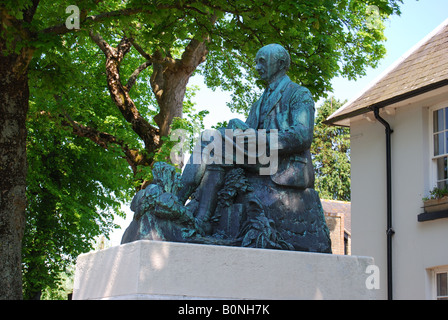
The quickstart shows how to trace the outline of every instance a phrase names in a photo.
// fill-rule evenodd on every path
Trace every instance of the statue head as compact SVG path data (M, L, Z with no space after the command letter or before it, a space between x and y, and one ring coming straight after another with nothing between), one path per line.
M268 84L272 83L277 79L286 74L289 68L290 64L290 58L289 54L285 48L278 44L270 44L263 47L257 52L255 60L256 65L256 69L260 76L260 79L268 82Z

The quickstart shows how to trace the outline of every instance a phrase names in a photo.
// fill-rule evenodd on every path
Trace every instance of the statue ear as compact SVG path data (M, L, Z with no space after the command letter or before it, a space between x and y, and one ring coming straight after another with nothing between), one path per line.
M278 69L281 70L285 70L286 68L286 64L285 60L281 59L278 59L277 61L278 65Z

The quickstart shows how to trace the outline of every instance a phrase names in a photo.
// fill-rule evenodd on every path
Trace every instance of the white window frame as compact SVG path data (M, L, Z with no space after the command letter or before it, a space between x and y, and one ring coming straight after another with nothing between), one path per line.
M447 273L448 276L448 265L443 265L445 266L440 266L432 268L431 269L431 282L432 294L432 298L433 300L437 300L439 297L437 295L437 274L443 273ZM440 298L447 298L448 300L448 295L446 296L441 296Z
M434 156L434 111L441 109L448 108L448 100L447 100L433 106L429 108L429 113L430 113L428 118L429 122L429 154L430 172L429 176L430 190L437 187L437 162L438 161L434 160L438 158ZM448 156L448 152L443 155L444 156ZM442 156L437 156L442 158Z

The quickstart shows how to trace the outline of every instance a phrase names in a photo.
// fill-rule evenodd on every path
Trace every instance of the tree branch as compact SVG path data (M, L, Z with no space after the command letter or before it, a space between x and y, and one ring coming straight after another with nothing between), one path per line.
M138 43L136 43L134 38L130 37L128 39L132 45L140 54L140 55L153 64L157 63L166 67L173 68L176 64L176 60L174 59L170 56L163 58L162 54L158 51L153 55L148 54Z
M117 47L117 52L118 54L117 59L120 64L122 60L123 60L124 56L129 52L131 48L131 44L128 38L127 37L123 37L119 43Z
M151 61L153 60L153 56L152 56L146 52L144 50L140 45L136 43L134 38L130 37L129 40L134 47L140 54L140 55L146 59L146 60Z
M128 80L127 85L126 83L125 88L127 91L131 91L130 90L135 83L137 78L141 72L151 65L152 63L151 61L147 61L142 64L133 72Z
M131 123L133 131L144 141L148 153L155 152L159 147L161 143L159 130L151 125L139 112L129 94L129 90L135 82L136 76L149 65L145 64L141 65L133 74L128 82L129 86L124 86L121 81L119 70L120 64L126 54L131 49L131 41L126 36L122 39L116 48L112 47L102 38L100 34L90 31L90 35L92 39L102 50L106 57L106 65L107 83L110 94L113 101L127 122Z
M109 149L111 144L117 145L121 148L124 154L124 157L133 171L134 175L138 172L138 165L148 166L153 162L152 158L148 157L148 154L137 149L130 149L128 145L122 140L113 135L82 124L72 119L72 118L64 108L61 103L62 99L61 95L54 95L55 100L62 110L62 114L55 116L49 112L43 111L39 112L40 115L44 115L52 119L56 119L61 125L72 128L72 133L77 136L88 139L104 149ZM64 120L59 120L61 118Z
M145 13L149 14L153 13L158 14L157 10L172 9L181 9L185 6L177 3L172 4L158 4L155 12L144 8L126 8L118 10L111 11L89 16L85 16L85 14L81 14L80 26L87 25L88 28L91 23L97 23L109 18L120 17L125 16L129 16L140 13ZM44 29L39 32L43 33L62 34L68 33L74 31L66 28L65 22L61 24L55 25ZM100 3L100 0L97 0L96 3ZM81 10L81 13L85 12L84 10Z
M108 149L110 144L116 144L122 146L124 145L123 141L119 140L114 136L108 133L100 131L91 127L84 126L84 125L78 122L73 120L67 113L64 113L65 118L69 121L62 121L62 124L66 126L71 125L74 134L81 137L85 137L89 139L98 145L105 149Z
M133 15L139 13L145 12L150 13L150 11L139 8L124 8L126 9L117 10L103 13L96 15L88 16L80 20L80 25L88 24L92 22L100 22L108 18ZM39 32L43 33L62 34L72 32L72 30L67 28L65 23L53 26L44 29Z
M31 23L33 19L35 13L39 4L39 1L41 0L32 0L32 5L25 10L24 11L23 16L23 20L28 23Z
M183 67L187 69L190 74L196 69L198 65L205 61L208 53L206 46L205 41L201 41L194 39L192 39L185 49L184 53L182 55L180 62Z
M90 29L89 32L89 34L91 38L98 46L103 52L106 56L111 55L116 55L116 49L109 45L102 37L99 33L94 33L92 29Z
M118 145L122 150L125 158L133 171L134 175L137 173L138 167L139 165L143 165L148 166L152 161L152 159L148 159L145 153L143 153L139 150L135 149L130 149L126 143L125 144L123 140L119 139L115 136L105 132L100 131L91 127L88 127L78 122L73 120L65 111L64 116L68 121L63 120L61 124L65 126L70 126L72 129L72 133L80 137L87 138L92 141L99 146L105 149L109 149L111 144Z

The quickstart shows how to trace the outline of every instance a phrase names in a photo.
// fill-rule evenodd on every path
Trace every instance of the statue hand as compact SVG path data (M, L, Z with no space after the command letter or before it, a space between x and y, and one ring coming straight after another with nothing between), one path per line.
M240 129L244 131L244 130L249 129L249 126L243 121L239 119L235 118L230 120L227 128L230 129Z
M170 193L164 193L155 199L154 214L160 218L171 220L178 220L181 222L186 222L194 225L196 223L190 211L179 202L178 197Z

